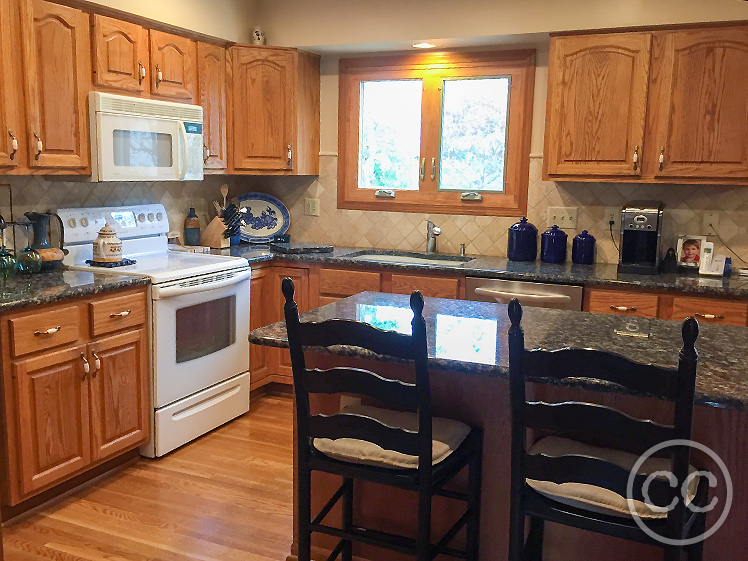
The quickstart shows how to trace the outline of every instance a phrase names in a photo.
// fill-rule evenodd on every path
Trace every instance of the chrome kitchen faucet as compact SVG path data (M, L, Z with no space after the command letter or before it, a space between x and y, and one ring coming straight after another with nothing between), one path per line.
M426 253L437 253L437 238L441 233L441 229L435 225L432 221L427 219L426 246L427 244Z

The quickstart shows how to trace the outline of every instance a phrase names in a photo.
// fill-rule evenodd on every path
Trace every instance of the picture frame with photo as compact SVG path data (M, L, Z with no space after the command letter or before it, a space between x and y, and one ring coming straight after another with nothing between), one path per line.
M687 235L679 237L676 252L679 267L690 269L692 268L698 270L700 263L702 251L704 244L707 240L706 236L700 235Z

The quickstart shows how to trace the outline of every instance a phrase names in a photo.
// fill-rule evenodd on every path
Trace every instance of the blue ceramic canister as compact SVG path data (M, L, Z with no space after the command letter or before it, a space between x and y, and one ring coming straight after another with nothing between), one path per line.
M572 247L572 261L576 264L594 264L595 238L584 229L582 232L573 238Z
M556 225L545 231L541 237L541 261L548 263L564 263L566 259L567 245L567 234Z
M511 226L508 230L508 259L515 261L534 261L537 256L537 236L538 230L533 224L529 223L526 217L522 217L520 221Z

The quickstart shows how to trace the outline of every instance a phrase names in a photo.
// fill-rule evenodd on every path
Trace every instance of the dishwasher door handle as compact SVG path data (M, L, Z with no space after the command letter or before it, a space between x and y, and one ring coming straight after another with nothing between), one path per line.
M479 295L491 297L499 301L508 301L514 298L530 303L538 304L539 303L568 303L571 299L569 295L557 294L552 293L546 294L532 294L512 292L482 287L475 287L474 292Z

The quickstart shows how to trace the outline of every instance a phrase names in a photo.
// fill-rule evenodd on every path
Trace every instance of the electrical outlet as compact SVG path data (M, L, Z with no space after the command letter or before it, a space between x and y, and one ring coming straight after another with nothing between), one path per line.
M620 230L621 211L622 212L621 208L613 207L605 208L604 226L607 230L610 228L610 221L614 222L612 226L613 230Z
M577 225L577 221L578 207L548 207L547 222L548 227L552 227L553 225L557 225L562 229L576 229Z
M305 198L305 215L312 216L320 216L320 199L316 198Z
M716 234L719 226L719 212L706 212L703 214L702 233L706 235L712 235Z

